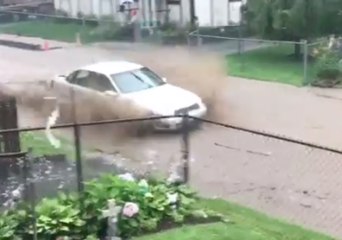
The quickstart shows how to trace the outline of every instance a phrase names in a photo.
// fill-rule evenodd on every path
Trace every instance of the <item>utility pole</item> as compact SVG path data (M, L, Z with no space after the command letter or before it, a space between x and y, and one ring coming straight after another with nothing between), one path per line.
M190 2L190 19L192 28L196 29L194 28L196 28L197 20L195 8L195 0L189 0Z
M141 34L141 13L142 9L140 6L139 1L134 1L133 7L134 8L130 10L133 27L134 42L140 42L142 37ZM143 0L139 0L141 1Z

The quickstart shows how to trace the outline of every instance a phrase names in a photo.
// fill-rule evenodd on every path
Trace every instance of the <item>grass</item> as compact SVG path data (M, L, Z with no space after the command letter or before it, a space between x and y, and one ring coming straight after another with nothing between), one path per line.
M67 160L71 161L75 161L75 150L74 143L70 140L60 136L61 135L54 135L59 140L61 144L59 148L56 148L49 143L47 138L44 132L40 131L38 132L24 132L20 134L21 147L23 151L28 151L31 147L32 151L32 155L37 157L44 156L65 155ZM82 159L86 158L87 154L96 152L96 150L91 148L85 148L85 146L81 146L81 155ZM82 138L81 141L82 143Z
M40 37L40 38L56 40L67 42L76 42L76 33L80 33L83 42L92 42L98 40L98 37L90 33L97 27L89 25L84 25L77 23L70 23L56 22L49 20L45 21L26 21L7 24L0 26L0 33L13 34L31 37Z
M333 238L317 233L274 219L262 214L246 208L220 200L203 200L201 205L212 210L216 211L228 216L231 219L232 223L220 223L192 226L185 226L181 228L163 232L138 238L137 240L209 240L333 240Z
M49 143L46 137L43 132L34 132L36 133L29 132L25 132L20 134L20 136L21 146L23 151L28 151L30 147L31 149L32 147L32 154L35 156L44 156L64 154L67 156L67 159L74 159L75 154L74 153L74 148L72 144L68 141L65 139L58 137L59 141L60 139L61 144L60 148L56 148Z
M227 63L229 74L235 76L246 78L283 83L298 86L302 86L304 77L304 65L302 60L296 59L291 55L294 51L294 46L288 45L282 45L280 46L270 47L249 51L241 55L236 54L227 56ZM308 72L309 76L312 70L312 66L309 65Z

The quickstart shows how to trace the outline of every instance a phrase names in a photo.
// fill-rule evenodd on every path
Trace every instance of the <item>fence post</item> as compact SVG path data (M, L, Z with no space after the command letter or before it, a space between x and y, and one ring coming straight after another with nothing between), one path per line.
M188 184L190 179L190 172L189 153L189 117L188 115L184 115L182 119L182 150L183 170L183 180L185 184Z
M308 41L306 40L302 41L301 43L303 46L303 71L304 69L303 76L303 85L305 86L309 84L308 77Z
M37 226L37 222L36 205L36 191L34 181L33 179L32 181L29 186L30 186L31 199L30 203L31 202L32 219L33 223L33 240L38 240Z
M190 34L191 33L187 32L187 40L186 38L187 42L187 48L190 49L191 45L191 41L190 43L191 39L190 38Z
M37 198L35 186L35 181L34 177L31 172L32 168L33 159L32 158L32 153L33 149L31 148L30 148L27 155L24 158L25 163L26 167L25 171L30 171L30 174L26 173L26 178L29 174L29 182L27 182L27 178L25 184L27 185L27 189L29 192L29 196L28 196L31 208L32 217L33 231L33 240L38 240L37 231L37 223L36 204L36 196ZM28 163L29 165L29 166L27 165Z
M200 47L202 45L202 41L200 35L199 29L198 27L196 33L197 31L197 39L196 37L197 41L197 47Z
M77 119L76 108L75 103L76 105L75 93L74 89L71 87L72 107L73 120L74 124L73 128L74 132L75 155L76 159L77 182L77 186L79 194L82 194L84 189L83 181L82 160L81 151L80 132L80 127L77 123Z
M75 150L76 162L77 180L78 191L82 194L84 189L83 182L82 160L81 153L80 133L80 126L76 123L75 122L74 129Z
M23 159L22 172L23 176L24 192L24 201L29 203L32 216L33 234L33 240L37 240L38 239L37 234L37 226L36 205L36 197L35 181L34 177L31 172L32 168L33 159L32 158L32 153L33 149L29 148L27 152L24 156Z

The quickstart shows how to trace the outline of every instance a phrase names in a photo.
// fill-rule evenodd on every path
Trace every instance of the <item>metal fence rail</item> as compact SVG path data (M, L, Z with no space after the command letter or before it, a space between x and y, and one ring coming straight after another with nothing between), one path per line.
M286 82L300 86L310 85L317 80L316 72L316 68L313 56L318 47L328 47L329 37L325 37L310 41L305 40L299 41L285 41L262 39L251 37L230 37L218 35L212 35L202 34L199 29L188 34L188 46L193 48L194 46L200 49L215 52L227 56L230 75L248 78L255 78L258 80L264 80ZM288 74L279 75L279 77L275 76L271 80L270 76L259 76L252 73L258 72L258 68L273 68L275 63L280 60L284 62L287 67L286 71L290 73L292 70L292 75ZM291 56L294 52L295 46L299 49L301 55L294 58ZM258 64L253 64L250 59L257 58ZM266 61L264 65L260 65L262 61ZM266 60L267 56L272 60ZM294 69L288 68L290 65ZM285 70L278 69L280 72ZM292 78L299 78L297 79L290 79ZM258 53L258 58L256 57Z
M49 196L55 192L61 191L52 184L45 185L49 181L66 184L65 174L69 174L69 186L66 191L77 191L82 194L84 180L88 179L85 166L86 162L82 153L82 130L86 127L113 124L120 124L130 122L152 121L165 118L183 118L183 127L181 131L180 142L181 175L184 182L198 189L201 194L215 194L227 198L227 194L233 199L250 206L286 218L293 218L298 224L302 222L310 227L315 227L316 222L301 217L294 212L289 212L285 214L276 212L288 205L280 205L273 208L264 208L264 203L257 200L253 202L247 200L254 199L254 195L246 198L243 188L251 188L247 186L236 187L234 182L239 181L245 185L245 174L239 175L238 172L250 168L245 166L246 162L258 168L253 174L246 172L248 179L256 184L266 184L273 179L276 187L280 191L282 184L286 183L293 174L298 177L306 171L313 177L317 175L317 179L312 179L311 184L307 185L308 177L303 175L303 180L297 179L293 186L299 189L305 187L313 187L312 191L319 191L318 177L330 170L342 156L342 150L317 145L286 137L217 122L206 119L195 118L190 116L179 115L175 116L154 117L134 119L109 120L93 122L81 122L51 126L52 129L74 128L74 152L76 162L68 164L64 167L59 167L64 174L60 177L54 178L53 172L44 184L39 183L39 175L44 173L38 173L33 171L41 172L40 168L51 170L52 165L58 165L58 161L49 158L49 156L39 159L30 154L18 158L18 162L23 162L21 174L14 184L17 188L21 186L23 192L35 194L24 194L26 200L33 205L42 197L47 196L43 193L48 186L50 192ZM193 134L188 123L189 118L203 124L203 133L210 132L216 136L210 139L206 134ZM0 134L36 131L43 131L46 127L35 127L33 128L18 128L1 130ZM216 171L216 176L225 175L219 182L215 188L207 189L213 184L212 171ZM322 227L318 229L325 231L332 231L336 234L340 234L335 225L328 229ZM277 164L287 167L282 170L286 173L277 175ZM166 153L162 153L158 161L163 162L169 157ZM210 167L206 165L211 154L215 154ZM263 177L262 172L269 172L270 181ZM321 209L320 215L324 218L328 210ZM335 224L341 220L337 218L328 220ZM284 158L286 151L291 158L286 162ZM166 141L164 147L176 149ZM142 168L146 163L140 161L137 168ZM272 151L270 152L259 149L268 148ZM241 143L249 138L247 145ZM155 145L163 151L163 146ZM322 169L321 173L316 172L318 168ZM334 179L328 179L325 185ZM256 193L267 187L263 186ZM128 166L126 171L133 169ZM335 165L336 170L341 165ZM32 151L34 151L34 145L32 145ZM300 159L306 157L305 161ZM333 185L328 185L333 189ZM229 180L225 179L230 176Z

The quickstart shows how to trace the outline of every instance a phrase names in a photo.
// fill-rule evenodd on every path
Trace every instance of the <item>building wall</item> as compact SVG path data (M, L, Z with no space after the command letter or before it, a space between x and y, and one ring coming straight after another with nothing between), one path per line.
M241 5L248 0L237 1L233 2L229 2L228 0L195 0L196 8L196 14L199 19L199 25L202 26L215 27L239 24L241 18L240 9Z
M54 0L55 8L67 12L71 16L76 17L79 12L85 15L93 15L97 17L106 16L113 16L116 20L120 21L124 18L123 14L119 12L119 7L122 0ZM160 4L160 0L141 0L139 3L139 8L142 9L140 13L142 19L143 25L155 25L157 20L162 20L165 16L165 12L157 13L156 9L164 7L163 4Z
M241 16L240 15L240 5L248 0L230 2L227 0L195 0L195 11L199 21L199 25L202 26L215 27L239 24ZM119 9L120 0L54 0L56 9L64 10L72 16L76 17L78 12L81 12L85 15L106 16L110 15L118 19L122 19L122 17L118 11ZM166 12L162 13L155 12L150 9L169 9L169 19L174 22L177 22L184 25L190 22L190 0L182 0L180 5L172 5L166 6L165 0L140 0L141 13L143 24L145 25L149 23L153 25L158 20L163 22Z
M96 15L94 16L109 15L114 14L118 11L119 1L120 0L54 0L56 10L57 9L62 10L70 14L71 16L76 17L78 12L80 12L85 15Z

